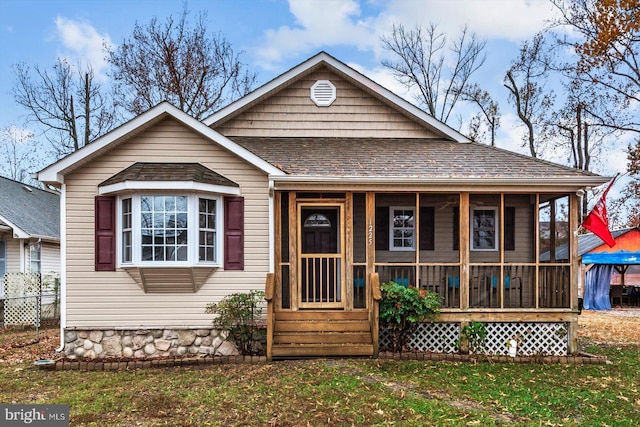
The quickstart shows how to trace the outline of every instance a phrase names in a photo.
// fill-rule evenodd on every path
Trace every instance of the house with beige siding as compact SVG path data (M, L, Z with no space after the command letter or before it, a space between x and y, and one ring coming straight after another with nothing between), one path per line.
M423 325L410 345L426 351L456 351L461 329L472 320L486 323L489 334L487 353L506 354L505 341L519 335L522 354L574 352L578 309L577 286L579 270L574 232L578 227L578 192L607 182L607 178L476 143L326 53L320 53L200 122L164 102L38 173L40 180L61 190L63 312L61 326L61 348L70 356L92 357L208 354L229 351L211 327L211 315L205 313L205 306L235 292L267 290L267 357L375 355L387 338L377 325L378 284L390 281L435 292L442 298L441 313L436 323ZM552 248L568 243L572 257L558 260Z

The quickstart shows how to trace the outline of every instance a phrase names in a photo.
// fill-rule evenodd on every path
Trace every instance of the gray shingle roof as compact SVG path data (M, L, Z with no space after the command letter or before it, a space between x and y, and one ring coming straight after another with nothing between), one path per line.
M40 238L60 239L60 199L59 195L30 186L4 177L0 177L0 216L25 232L32 236Z
M233 136L232 140L250 151L290 174L316 176L406 177L425 178L540 178L598 176L592 173L564 166L497 148L475 143L461 143L434 139L370 138L270 138Z
M226 186L239 187L238 184L213 171L198 163L136 163L102 182L99 186L104 186L129 181L191 181L208 184Z

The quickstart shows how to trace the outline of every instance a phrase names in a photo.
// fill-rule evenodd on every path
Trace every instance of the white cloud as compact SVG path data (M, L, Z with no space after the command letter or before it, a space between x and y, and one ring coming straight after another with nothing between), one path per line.
M64 17L58 16L55 20L57 33L57 37L63 45L64 50L60 55L70 60L73 65L78 61L83 64L90 64L97 78L105 79L103 72L107 67L107 63L105 59L104 45L113 45L108 34L99 34L97 31L90 23L82 21L75 21Z
M394 21L405 23L414 23L423 25L431 23L438 24L439 28L448 34L455 34L465 24L481 37L489 39L505 39L516 43L529 38L544 27L546 21L554 15L554 8L548 0L446 0L427 0L419 2L408 0L396 0L390 2L386 13L393 17Z
M379 37L390 32L393 23L400 23L409 28L419 25L437 24L440 31L454 37L464 25L483 39L509 41L517 44L531 37L545 26L545 22L554 15L553 6L546 0L393 0L382 2L358 0L289 0L290 13L295 17L296 26L285 26L265 31L264 42L255 50L262 68L271 70L277 67L279 62L306 52L311 54L323 49L339 46L353 46L359 50L372 52L377 59L382 55Z
M310 0L290 0L290 11L295 18L297 27L282 26L274 30L267 30L265 34L265 43L256 50L261 66L266 69L272 69L286 57L295 56L302 52L315 51L324 46L352 45L362 50L371 50L377 41L374 29L370 25L370 19L359 19L361 12L359 3L354 0L328 0L321 2Z

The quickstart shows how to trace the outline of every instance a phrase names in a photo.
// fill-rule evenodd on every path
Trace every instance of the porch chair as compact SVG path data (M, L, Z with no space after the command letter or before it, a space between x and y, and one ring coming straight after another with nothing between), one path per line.
M622 306L622 301L623 291L622 286L611 286L610 291L610 302L611 306L617 305ZM617 303L616 305L616 301L617 299Z

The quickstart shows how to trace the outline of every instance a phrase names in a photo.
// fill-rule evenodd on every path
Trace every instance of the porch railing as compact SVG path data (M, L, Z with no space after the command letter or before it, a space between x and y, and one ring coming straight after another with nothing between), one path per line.
M468 296L469 294L468 308L487 308L570 308L570 266L565 264L540 265L530 264L471 264L469 271ZM461 281L459 264L398 265L380 264L375 266L381 283L392 281L405 286L415 286L441 295L441 308L452 309L461 308L461 290L467 285Z
M342 301L341 290L341 254L324 254L322 255L302 255L300 264L302 280L301 287L301 301L304 303L336 303Z

